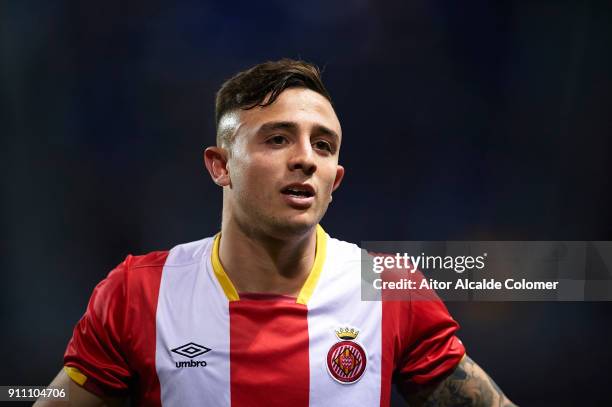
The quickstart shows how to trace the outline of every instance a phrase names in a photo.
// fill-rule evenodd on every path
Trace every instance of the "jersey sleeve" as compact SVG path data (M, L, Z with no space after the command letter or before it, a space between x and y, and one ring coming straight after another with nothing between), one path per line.
M102 281L96 286L92 294L85 313L75 327L64 356L64 370L75 382L94 394L103 397L112 397L126 395L128 391L128 384L133 374L125 358L125 348L127 320L127 289L126 285L129 257L116 268Z
M406 336L405 347L396 366L395 378L398 389L404 395L417 391L424 386L436 383L444 378L454 370L466 353L462 343L455 334L459 327L458 323L451 317L446 307L433 290L426 290L415 290L408 304L404 303L408 308L408 315L402 315L406 320L404 336Z

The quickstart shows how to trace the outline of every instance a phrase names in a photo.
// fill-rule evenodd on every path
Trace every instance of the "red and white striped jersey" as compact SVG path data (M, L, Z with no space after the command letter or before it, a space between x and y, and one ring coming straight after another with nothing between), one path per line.
M177 246L166 252L155 252L142 256L129 256L95 288L85 314L76 326L65 354L65 370L73 380L91 392L103 396L131 395L137 404L173 406L328 406L333 405L388 406L393 381L401 391L408 391L441 378L453 370L464 354L464 347L454 334L458 327L441 301L361 301L361 249L354 245L331 238L317 226L317 247L313 268L297 298L275 295L237 293L218 258L219 236Z

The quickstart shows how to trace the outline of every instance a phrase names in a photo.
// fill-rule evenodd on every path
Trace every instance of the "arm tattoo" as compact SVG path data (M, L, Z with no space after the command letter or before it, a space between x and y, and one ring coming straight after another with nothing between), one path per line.
M411 406L431 407L436 406L487 407L515 407L515 404L508 400L496 383L473 361L469 357L465 356L451 375L438 384L434 388L430 388L416 394L409 401Z

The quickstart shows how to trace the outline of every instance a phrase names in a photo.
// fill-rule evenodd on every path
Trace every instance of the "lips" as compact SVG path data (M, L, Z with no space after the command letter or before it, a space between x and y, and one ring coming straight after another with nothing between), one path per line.
M303 184L295 183L284 187L280 192L284 194L304 197L311 197L315 195L314 188L308 184Z
M288 185L281 189L281 193L288 205L296 209L308 209L314 202L314 198L316 194L313 187L308 184L298 183L294 183Z

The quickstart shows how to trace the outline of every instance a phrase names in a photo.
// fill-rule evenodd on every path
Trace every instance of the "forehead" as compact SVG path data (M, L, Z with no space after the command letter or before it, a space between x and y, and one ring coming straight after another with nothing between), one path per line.
M307 128L315 126L323 126L328 128L341 135L341 126L333 108L328 100L323 96L309 89L301 88L290 88L283 91L272 104L264 107L258 106L252 109L240 111L239 115L240 127L245 126L251 130L255 131L264 124L268 122L293 122L297 124L301 127Z

